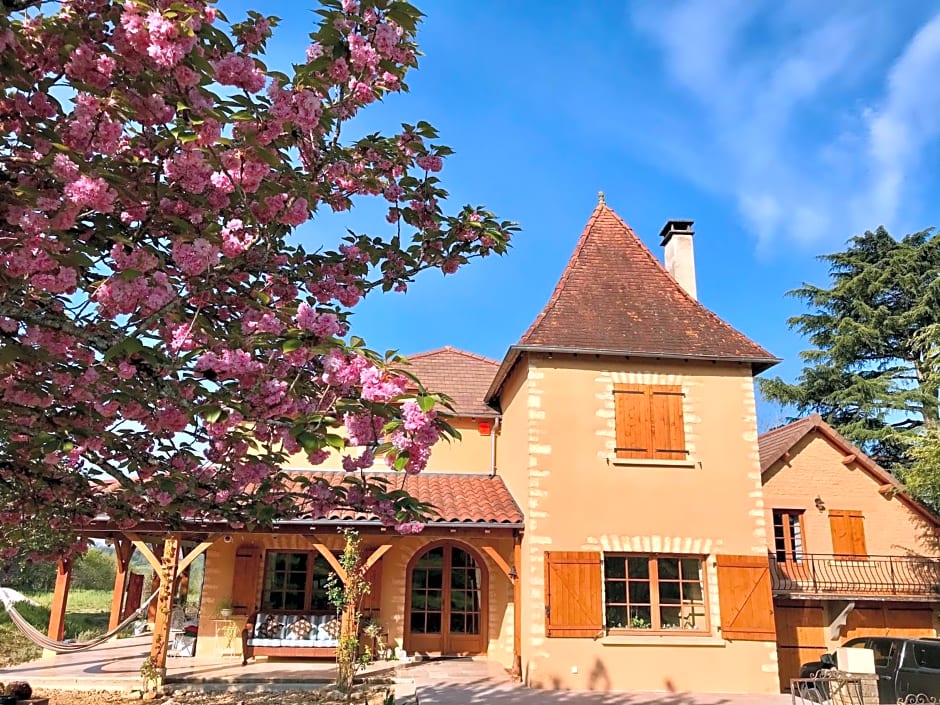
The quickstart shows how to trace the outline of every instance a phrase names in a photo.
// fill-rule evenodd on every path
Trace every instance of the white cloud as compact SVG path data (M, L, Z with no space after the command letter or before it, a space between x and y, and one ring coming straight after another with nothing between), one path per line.
M912 197L909 178L918 167L920 154L940 133L940 13L918 28L918 18L900 19L890 6L878 4L824 3L801 0L777 5L749 0L719 0L708 2L640 4L632 19L661 49L668 77L699 109L685 116L683 129L660 132L672 153L685 153L698 169L688 175L700 186L733 197L745 224L758 240L759 249L769 250L790 242L839 244L855 232L882 224L901 227L917 224L898 223L901 200Z

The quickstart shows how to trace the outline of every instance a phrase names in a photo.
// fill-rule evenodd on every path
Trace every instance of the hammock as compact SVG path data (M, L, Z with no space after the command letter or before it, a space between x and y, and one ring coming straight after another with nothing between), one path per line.
M14 603L7 595L5 589L0 588L0 600L5 608L11 620L23 633L29 640L44 649L60 654L75 653L90 649L107 641L141 617L160 591L158 590L145 600L137 610L112 630L89 641L83 642L64 642L53 640L30 624L15 608Z

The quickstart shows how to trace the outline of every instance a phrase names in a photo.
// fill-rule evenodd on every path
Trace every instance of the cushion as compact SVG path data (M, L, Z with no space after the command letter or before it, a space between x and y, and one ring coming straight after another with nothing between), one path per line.
M285 628L284 638L294 640L309 640L315 629L307 617L302 616Z
M255 637L262 639L280 639L284 624L276 615L265 615L259 614L255 629Z

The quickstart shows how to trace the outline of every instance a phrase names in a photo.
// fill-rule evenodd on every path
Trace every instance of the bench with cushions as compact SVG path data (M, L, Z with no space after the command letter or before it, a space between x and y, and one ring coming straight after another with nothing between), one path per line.
M334 614L283 614L259 612L248 619L242 634L243 666L251 658L258 656L325 658L335 658L341 627L340 617Z

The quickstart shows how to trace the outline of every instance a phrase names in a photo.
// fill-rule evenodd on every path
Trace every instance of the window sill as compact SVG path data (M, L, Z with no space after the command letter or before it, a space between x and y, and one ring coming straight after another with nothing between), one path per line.
M609 465L633 467L668 467L692 469L700 466L700 462L693 459L673 459L669 460L657 459L629 458L622 458L614 456L608 456L607 461Z
M723 647L727 644L723 638L713 636L709 634L703 634L699 636L685 635L608 635L600 639L601 644L605 646L690 646L713 647Z

